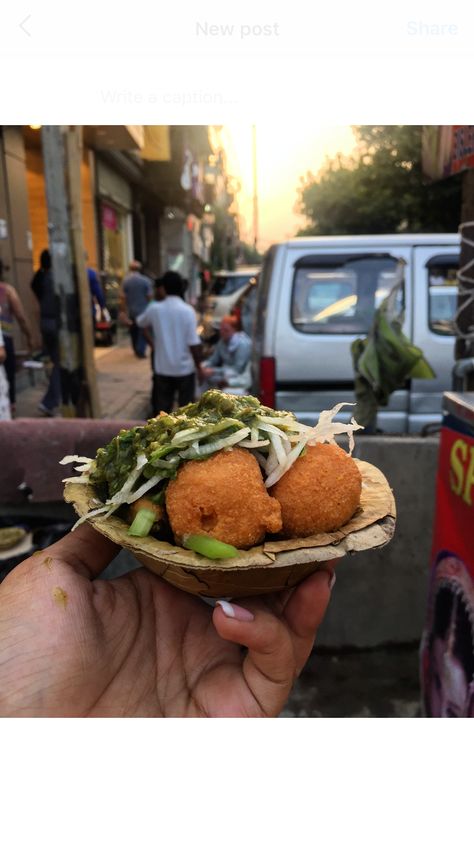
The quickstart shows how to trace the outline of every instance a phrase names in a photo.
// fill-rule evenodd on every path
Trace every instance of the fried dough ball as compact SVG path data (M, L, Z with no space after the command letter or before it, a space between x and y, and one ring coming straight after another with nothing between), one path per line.
M258 544L262 541L266 532L278 532L282 526L279 502L268 495L265 488L258 463L253 455L239 447L228 451L221 451L203 461L188 461L181 465L176 478L169 483L166 494L166 509L176 542L181 543L185 534L207 535L240 548L248 548Z
M359 506L361 491L361 476L355 461L338 445L318 443L314 445L308 445L305 452L269 491L279 502L281 506L283 525L282 534L287 537L304 537L322 532L331 532L347 522Z

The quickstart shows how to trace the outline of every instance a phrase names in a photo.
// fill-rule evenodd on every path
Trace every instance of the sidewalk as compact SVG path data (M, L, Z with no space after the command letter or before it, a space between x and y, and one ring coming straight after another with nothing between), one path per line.
M111 347L96 347L94 351L102 418L145 420L151 415L150 397L151 393L151 365L149 356L144 360L136 358L132 351L128 335L119 335L118 343ZM37 372L34 384L28 383L28 373L20 373L17 382L17 418L28 418L43 417L37 407L46 389L47 379L43 372Z

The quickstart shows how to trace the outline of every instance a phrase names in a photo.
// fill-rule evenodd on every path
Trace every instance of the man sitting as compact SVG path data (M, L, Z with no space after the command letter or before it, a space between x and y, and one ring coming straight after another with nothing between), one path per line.
M250 387L251 378L250 371L251 339L242 331L238 331L236 318L230 316L226 316L221 319L220 330L220 338L213 352L206 362L206 365L201 367L201 372L207 382L206 386L216 386L220 388L227 388L229 392L237 391L244 392Z

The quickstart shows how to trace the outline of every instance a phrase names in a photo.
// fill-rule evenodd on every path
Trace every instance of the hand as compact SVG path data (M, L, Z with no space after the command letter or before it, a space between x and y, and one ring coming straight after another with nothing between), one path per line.
M0 346L0 365L4 363L6 358L6 352L4 346Z
M228 618L220 605L213 609L202 601L177 590L143 567L111 581L95 579L120 549L85 524L58 542L26 560L11 572L0 587L0 716L120 716L247 717L276 716L283 708L294 681L309 656L330 597L330 571L316 572L294 589L267 597L241 600L248 619ZM243 613L232 603L235 613Z
M133 325L133 321L130 319L126 313L122 311L123 312L119 312L118 319L120 323L121 324L126 327L130 327Z
M206 378L205 371L202 366L198 366L196 372L197 370L197 376L198 382L200 385L204 382Z

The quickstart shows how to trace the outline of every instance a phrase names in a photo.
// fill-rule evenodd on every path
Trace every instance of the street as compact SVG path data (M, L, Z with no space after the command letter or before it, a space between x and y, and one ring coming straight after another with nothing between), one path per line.
M119 331L119 339L117 344L109 347L96 347L94 350L102 417L107 419L144 420L150 415L151 367L149 357L145 360L136 358L131 348L128 333ZM23 372L19 385L17 408L17 418L41 417L42 413L36 409L46 388L46 376L41 371L35 374L35 381L33 385L28 381L28 375Z

